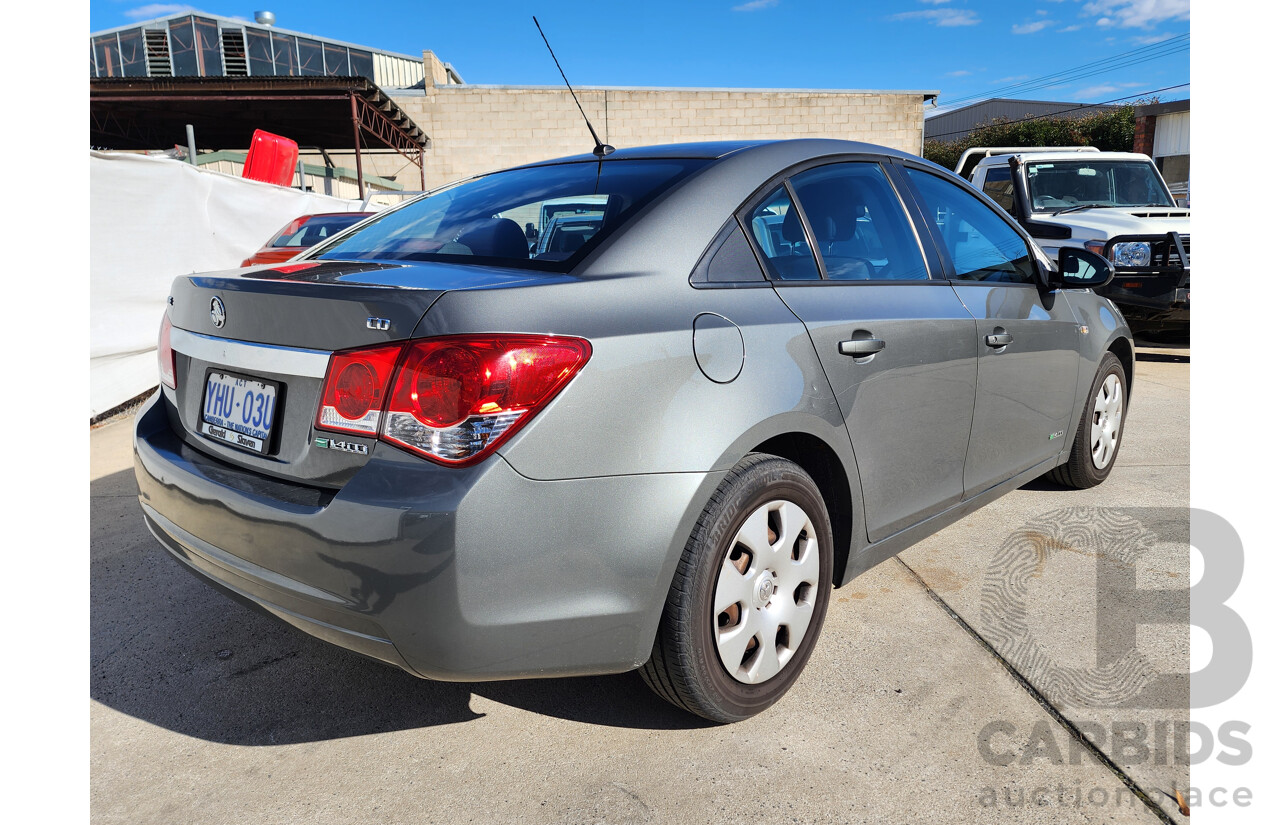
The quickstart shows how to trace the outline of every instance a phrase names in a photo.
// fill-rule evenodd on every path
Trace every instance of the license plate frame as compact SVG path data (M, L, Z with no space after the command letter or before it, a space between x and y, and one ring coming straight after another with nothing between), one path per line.
M256 455L267 455L274 446L284 387L280 382L217 367L208 367L205 372L198 425L198 433L213 442ZM264 418L270 419L265 428L252 426L252 415L248 426L241 422L240 404L244 401L244 392L262 393ZM230 414L234 419L208 413L211 391L216 375L220 386L229 386L233 391ZM249 403L256 405L256 399Z

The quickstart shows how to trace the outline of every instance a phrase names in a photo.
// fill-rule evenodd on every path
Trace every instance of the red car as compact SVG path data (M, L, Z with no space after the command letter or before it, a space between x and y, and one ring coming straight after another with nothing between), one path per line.
M259 250L241 263L242 267L260 264L284 262L294 257L304 249L321 241L376 213L370 212L342 212L305 215L291 221Z

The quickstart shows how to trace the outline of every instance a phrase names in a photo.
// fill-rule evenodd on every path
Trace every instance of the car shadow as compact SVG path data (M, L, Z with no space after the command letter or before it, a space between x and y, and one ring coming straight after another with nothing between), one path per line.
M1069 491L1072 489L1054 481L1047 475L1043 475L1019 487L1018 489L1028 491Z
M1190 363L1191 357L1189 354L1156 352L1146 351L1138 351L1135 356L1138 361L1169 363Z
M311 638L277 620L233 601L187 572L153 538L142 523L132 471L122 471L91 481L90 696L105 707L179 733L212 742L242 745L291 744L468 722L485 715L473 709L476 697L536 713L584 723L639 729L689 729L711 724L675 709L652 694L635 673L593 677L477 683L432 682Z

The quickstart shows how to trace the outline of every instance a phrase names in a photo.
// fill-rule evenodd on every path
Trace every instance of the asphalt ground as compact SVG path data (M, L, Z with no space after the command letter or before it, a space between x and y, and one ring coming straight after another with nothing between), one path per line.
M1104 486L1072 492L1038 480L990 505L835 591L820 642L804 674L778 706L732 727L708 725L651 696L637 675L472 684L430 683L304 636L215 592L172 562L141 523L131 462L131 420L121 416L91 432L91 812L96 823L328 823L537 822L560 823L762 822L1183 822L1171 795L1188 788L1189 768L1175 757L1186 735L1188 696L1184 675L1191 667L1187 623L1151 623L1151 611L1183 616L1190 577L1188 544L1190 363L1186 351L1163 349L1142 354L1118 464Z

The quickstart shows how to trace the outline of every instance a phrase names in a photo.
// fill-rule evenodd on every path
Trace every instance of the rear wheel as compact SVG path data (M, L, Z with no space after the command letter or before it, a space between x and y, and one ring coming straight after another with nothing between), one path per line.
M683 553L663 614L652 656L640 672L645 681L660 696L683 709L718 722L738 721L759 713L777 701L795 681L807 661L821 629L829 599L833 560L833 538L826 507L814 481L796 464L774 456L753 453L729 472L701 515Z
M1125 375L1119 359L1113 353L1107 353L1103 358L1090 391L1068 460L1051 472L1050 477L1055 481L1066 486L1083 489L1095 486L1106 479L1115 463L1120 447L1127 408Z

